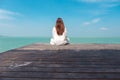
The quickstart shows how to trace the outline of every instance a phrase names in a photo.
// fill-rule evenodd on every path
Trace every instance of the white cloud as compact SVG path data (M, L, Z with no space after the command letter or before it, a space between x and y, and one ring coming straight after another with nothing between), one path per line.
M85 14L86 13L90 15L97 16L109 14L111 10L107 9L97 9L93 10L86 10Z
M104 15L109 14L114 10L110 8L119 7L120 5L120 0L76 0L76 1L84 3L87 3L87 5L90 4L91 5L92 3L92 6L93 6L94 3L95 7L90 7L91 8L89 8L85 10L89 13L86 14L96 15L96 16L100 15Z
M0 9L0 13L2 14L6 14L17 15L21 15L19 13L6 10L2 9Z
M0 20L11 20L15 19L15 16L23 16L19 13L15 12L3 9L0 9Z
M120 6L120 0L78 0L79 2L90 3L99 3L97 5L103 8L108 8ZM97 7L97 6L96 5L96 7Z
M10 27L10 24L6 23L8 24L4 23L0 23L0 27Z
M13 20L17 20L15 19L19 16L23 16L19 13L7 10L1 9L0 10L0 28L4 27L7 28L5 27L9 28L10 26L10 28L16 26L13 24L11 24L11 20L14 24Z
M84 22L83 25L86 26L92 24L89 22Z
M86 26L93 24L99 23L98 22L102 19L98 18L96 18L88 22L84 22L83 25Z
M95 18L97 19L93 19L92 22L93 23L97 23L102 19L98 18Z
M78 1L90 3L97 2L101 0L78 0Z
M0 20L14 20L14 17L9 15L0 14Z
M115 4L102 4L101 7L104 8L109 8L116 7L120 6L120 4L116 3L117 4L113 3Z
M101 28L99 29L105 31L109 29L105 27L101 27L103 28Z
M120 2L120 0L77 0L81 2L92 3L99 3L104 2L108 3L115 2Z

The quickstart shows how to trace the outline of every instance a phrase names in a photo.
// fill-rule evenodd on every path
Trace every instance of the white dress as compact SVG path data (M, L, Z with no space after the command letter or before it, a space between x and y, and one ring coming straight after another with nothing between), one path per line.
M52 35L53 33L53 38L51 38L50 44L53 45L62 45L69 44L69 39L67 37L67 32L65 27L65 30L62 35L58 35L55 27L53 27L53 30Z

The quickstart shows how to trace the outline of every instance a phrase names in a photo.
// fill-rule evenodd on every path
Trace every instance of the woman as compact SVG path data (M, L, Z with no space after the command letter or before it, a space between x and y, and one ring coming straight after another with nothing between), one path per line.
M53 32L53 37L50 42L51 45L64 45L69 44L69 39L67 37L67 31L64 25L64 23L62 19L63 18L58 18L56 22L56 24L54 28L53 26L53 30L52 34Z

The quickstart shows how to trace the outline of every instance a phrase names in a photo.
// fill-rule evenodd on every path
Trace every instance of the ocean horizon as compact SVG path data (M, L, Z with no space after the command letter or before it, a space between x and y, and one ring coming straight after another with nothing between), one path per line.
M0 53L13 49L29 45L35 43L45 43L49 44L50 40L50 37L5 37L1 36L0 39ZM103 37L97 37L99 38L95 37L84 37L86 38L80 37L70 37L70 43L73 44L120 44L120 37L107 37L109 38Z

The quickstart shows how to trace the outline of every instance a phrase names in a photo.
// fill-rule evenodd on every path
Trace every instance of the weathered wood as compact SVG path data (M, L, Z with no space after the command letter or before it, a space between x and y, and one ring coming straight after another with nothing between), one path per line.
M96 44L76 45L58 46L54 46L42 44L34 44L29 46L28 46L12 50L0 54L0 80L120 80L120 45L104 45Z
M51 78L46 79L42 78L44 79L36 78L0 78L0 80L118 80L120 79L109 78L111 79L106 79L102 78L104 79L100 78L102 79L92 78L86 79L82 78L81 79L79 78L77 79L73 78L69 79L65 78L67 79L63 79L55 78L57 79L53 78L55 79L49 79Z
M61 78L59 79L63 78L61 79L65 78L69 78L68 79L73 78L77 79L76 78L78 79L79 78L112 78L117 79L115 78L120 78L120 73L112 73L114 72L108 73L100 73L94 72L86 73L80 72L82 73L58 73L44 72L46 73L42 72L2 72L2 74L0 74L0 77L7 77L18 78L22 77L20 78L29 78L27 77L32 78Z
M106 67L100 68L89 68L91 67L86 68L76 67L77 68L63 67L47 67L49 68L43 67L34 67L26 66L24 67L13 67L15 68L9 67L0 67L0 72L50 72L65 73L69 73L67 72L72 73L79 73L84 72L82 73L87 72L85 73L89 72L87 73L92 72L107 73L112 72L116 73L120 73L120 68L104 68Z

